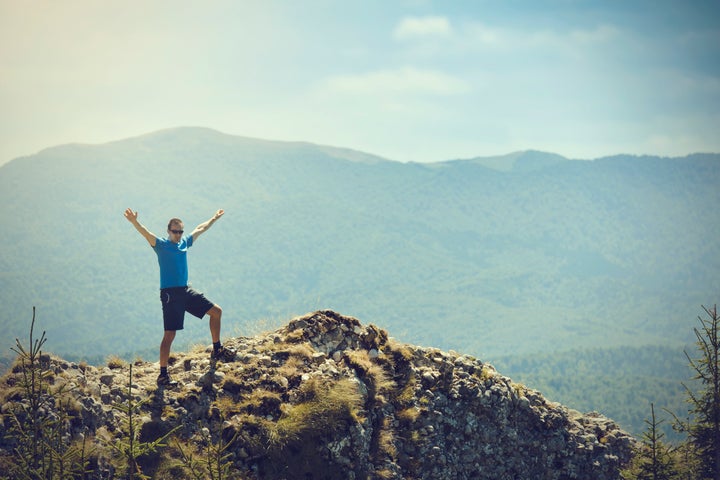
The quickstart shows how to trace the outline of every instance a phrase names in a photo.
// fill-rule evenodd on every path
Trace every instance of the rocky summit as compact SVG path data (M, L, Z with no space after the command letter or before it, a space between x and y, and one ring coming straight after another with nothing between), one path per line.
M98 367L41 354L38 366L19 359L1 381L0 473L44 468L80 472L78 478L372 479L583 479L606 480L621 478L619 470L630 459L635 440L610 420L597 413L582 414L548 400L539 393L500 374L492 366L470 356L400 343L373 325L363 326L357 319L329 311L319 311L291 320L286 326L268 334L228 339L225 344L238 352L233 362L213 362L205 346L171 356L170 374L179 384L173 388L157 388L158 364L138 360L130 364L117 359Z

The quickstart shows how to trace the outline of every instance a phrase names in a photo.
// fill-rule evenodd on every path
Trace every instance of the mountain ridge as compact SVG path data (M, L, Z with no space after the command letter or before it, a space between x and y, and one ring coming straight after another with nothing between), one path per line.
M165 128L124 138L94 143L70 142L44 148L33 154L24 155L11 159L0 167L15 161L72 147L100 147L159 139L175 141L191 136L199 140L214 140L222 139L229 142L262 145L295 147L299 146L315 148L332 152L345 152L349 155L373 158L378 162L389 162L403 164L432 165L440 165L458 163L476 164L497 171L505 171L520 170L533 171L569 161L576 162L590 162L626 158L645 159L678 160L718 156L720 152L697 152L679 156L667 156L628 154L621 153L585 159L575 159L551 152L529 149L516 151L505 154L441 160L430 162L401 162L353 148L312 142L293 140L277 140L226 133L210 127L194 126L179 126ZM531 165L522 165L528 161ZM519 161L521 166L517 169Z
M531 149L498 156L484 156L440 162L441 164L456 163L463 163L482 166L496 171L505 172L523 172L527 173L541 170L562 163L570 161L582 161L580 160L572 160L558 154L534 150Z
M361 163L372 163L393 162L380 156L345 147L341 147L302 141L272 140L246 136L228 134L208 127L186 126L188 127L171 127L129 137L105 142L91 143L72 142L44 148L35 154L18 157L3 164L0 168L14 161L26 159L30 157L51 155L55 153L75 153L79 150L90 149L111 149L118 146L156 146L160 144L178 144L187 147L206 142L211 142L229 147L237 146L252 147L270 147L276 150L299 148L312 149L352 161L354 159Z

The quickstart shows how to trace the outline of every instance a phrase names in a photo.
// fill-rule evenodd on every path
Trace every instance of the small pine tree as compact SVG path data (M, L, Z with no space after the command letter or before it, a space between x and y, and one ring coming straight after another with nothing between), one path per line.
M178 426L159 438L151 442L143 442L138 438L140 430L137 424L137 415L140 410L149 400L136 401L133 399L132 386L133 379L132 364L129 365L128 398L127 403L116 403L112 405L113 409L125 415L125 421L121 428L125 437L109 441L109 446L120 456L124 463L121 467L125 472L128 479L133 480L137 478L145 480L151 478L144 474L137 460L141 456L154 453L161 447L166 446L165 440L179 428Z
M11 431L17 442L15 449L17 463L13 467L13 473L20 476L45 478L50 473L43 442L44 431L48 429L43 411L48 404L49 398L47 394L47 373L42 367L41 362L42 348L47 339L44 331L39 339L34 338L35 310L33 306L33 315L30 329L29 344L27 348L16 337L16 347L11 349L18 355L17 363L21 370L22 401L17 403L10 414L13 421Z
M48 379L52 373L48 369L42 353L42 347L47 341L44 330L39 339L34 337L35 317L35 306L30 328L29 343L27 347L16 337L16 347L11 349L17 354L16 366L21 374L19 384L22 396L7 413L11 420L9 435L15 444L13 462L8 466L13 479L59 479L84 476L87 472L88 463L86 447L84 440L81 447L69 444L66 439L68 416L60 400L63 389L52 391Z
M700 328L694 328L694 332L697 339L696 344L700 354L700 358L694 359L686 352L685 353L690 365L696 373L693 379L699 382L699 389L694 391L684 384L690 406L690 420L678 427L688 433L688 442L693 448L699 464L698 478L702 480L720 480L720 338L718 334L719 320L716 304L711 310L702 306L709 318L698 317L700 324Z
M235 442L238 437L237 431L229 441L225 441L222 436L222 432L218 432L218 441L214 443L210 431L200 430L203 440L203 446L199 458L195 457L190 450L183 449L181 444L176 440L175 443L181 457L181 465L188 469L193 478L197 480L225 480L233 478L232 470L233 466L232 459L233 456L229 449Z
M671 449L662 440L665 435L658 428L665 420L658 420L655 414L654 406L651 402L651 417L644 422L649 426L642 436L642 445L637 460L638 464L637 469L637 474L633 477L639 480L672 480L678 477L674 462Z

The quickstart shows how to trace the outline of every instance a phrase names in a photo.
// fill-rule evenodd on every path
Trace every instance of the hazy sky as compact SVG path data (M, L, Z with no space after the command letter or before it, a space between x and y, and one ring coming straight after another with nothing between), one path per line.
M592 158L619 153L679 155L702 151L720 152L720 1L606 0L449 1L415 0L261 0L173 1L133 0L0 0L0 163L62 143L101 143L177 126L205 126L231 134L278 140L299 140L352 148L400 161L430 161L502 154L529 149L550 151L572 158Z

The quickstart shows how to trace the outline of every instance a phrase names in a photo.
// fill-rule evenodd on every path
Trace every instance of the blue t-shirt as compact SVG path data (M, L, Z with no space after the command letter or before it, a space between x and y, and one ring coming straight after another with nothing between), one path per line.
M153 248L157 256L160 269L160 288L179 287L183 287L188 285L188 274L187 251L189 247L193 245L193 237L190 235L182 237L178 244L172 242L166 238L156 240L156 244Z

